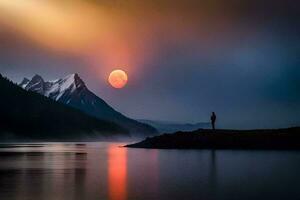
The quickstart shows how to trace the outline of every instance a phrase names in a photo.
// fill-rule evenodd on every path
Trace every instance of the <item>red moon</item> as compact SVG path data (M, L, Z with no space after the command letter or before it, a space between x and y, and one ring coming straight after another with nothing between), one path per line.
M115 89L120 89L124 87L127 83L128 81L128 77L125 71L121 70L115 70L111 72L109 76L108 81L112 87L117 88Z

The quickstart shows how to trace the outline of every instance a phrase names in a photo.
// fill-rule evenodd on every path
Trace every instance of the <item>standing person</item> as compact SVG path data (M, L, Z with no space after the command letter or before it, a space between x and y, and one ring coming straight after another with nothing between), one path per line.
M215 112L212 112L211 119L211 121L212 129L215 130L215 126L216 118L217 118Z

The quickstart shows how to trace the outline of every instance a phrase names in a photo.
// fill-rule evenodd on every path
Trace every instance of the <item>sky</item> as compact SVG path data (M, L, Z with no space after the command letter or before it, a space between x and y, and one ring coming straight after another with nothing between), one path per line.
M20 82L25 77L29 78L38 73L47 80L57 79L72 73L78 73L92 91L119 111L132 118L184 122L207 122L213 110L217 115L217 126L227 128L274 128L300 125L300 27L299 2L292 0L227 0L171 0L50 0L0 0L0 73L16 82ZM118 90L111 87L106 80L113 69L122 69L128 73L128 83L126 87Z

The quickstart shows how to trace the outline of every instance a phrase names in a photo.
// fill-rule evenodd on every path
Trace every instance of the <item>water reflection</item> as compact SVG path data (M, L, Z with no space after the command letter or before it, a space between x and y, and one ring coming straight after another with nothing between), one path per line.
M112 200L126 200L127 198L127 149L125 148L116 148L116 147L112 145L108 147L108 179L109 195L109 199Z
M86 163L87 154L71 145L55 144L33 145L12 145L12 149L7 145L2 147L0 153L0 199L16 199L14 200L39 199L49 200L52 199L82 199L84 192L84 188L86 169L85 165Z
M128 193L128 199L143 199L147 197L146 199L159 199L161 189L164 189L160 185L160 175L159 150L149 149L128 149L127 154L127 158L128 189L127 187Z
M210 195L209 193L210 199L216 199L217 187L217 160L216 156L217 152L216 150L211 150L210 155L209 175L208 182L209 180L209 189Z
M84 144L60 143L48 143L44 144L13 144L11 148L7 145L0 146L0 200L81 200L85 199L98 200L104 199L115 200L148 199L169 200L195 199L216 200L254 199L261 200L269 199L276 200L286 199L293 200L300 199L299 181L300 177L300 153L293 151L234 151L184 150L159 150L118 148L124 144L110 143L88 143Z

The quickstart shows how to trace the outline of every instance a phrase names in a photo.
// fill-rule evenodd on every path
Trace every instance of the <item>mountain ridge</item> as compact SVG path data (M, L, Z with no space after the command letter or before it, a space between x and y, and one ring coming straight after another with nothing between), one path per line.
M28 91L35 92L50 98L61 103L71 106L99 119L104 120L110 121L120 125L127 129L134 135L151 135L157 133L156 129L149 125L144 123L142 123L127 117L114 109L107 103L102 99L88 89L84 81L80 77L77 73L74 73L62 78L51 81L45 81L40 75L36 75L30 80L26 78L18 85Z
M210 128L211 124L208 122L189 123L184 123L168 121L151 120L143 119L138 119L140 122L148 124L152 126L157 129L160 133L171 133L179 131L192 131L205 128Z
M77 109L72 108L52 100L34 92L26 91L0 75L0 91L3 93L0 99L0 137L1 141L8 140L14 141L19 139L26 140L48 140L46 141L58 140L95 139L105 137L112 137L129 136L127 130L114 123L98 119L82 112Z

